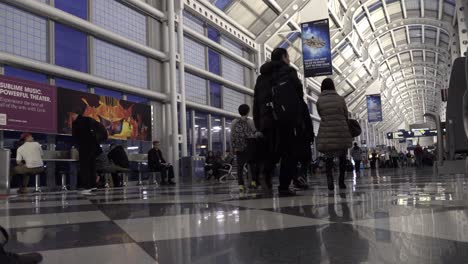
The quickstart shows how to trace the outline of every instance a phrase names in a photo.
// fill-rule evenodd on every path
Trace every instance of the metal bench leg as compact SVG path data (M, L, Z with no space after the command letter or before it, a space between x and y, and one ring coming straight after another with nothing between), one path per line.
M142 178L142 172L139 172L138 175L138 181L137 185L139 186L143 185Z
M157 179L157 175L158 173L157 172L153 172L152 175L153 176L152 180L152 184L157 185L159 185Z
M122 179L122 186L125 187L128 185L128 174L126 173L121 173Z
M40 185L40 174L36 174L35 177L35 191L33 192L38 193L42 192Z
M61 190L63 191L67 191L68 189L67 190L66 179L66 175L67 174L63 173L61 175Z
M110 175L109 173L105 173L104 175L105 179L105 188L108 188L106 189L110 188Z

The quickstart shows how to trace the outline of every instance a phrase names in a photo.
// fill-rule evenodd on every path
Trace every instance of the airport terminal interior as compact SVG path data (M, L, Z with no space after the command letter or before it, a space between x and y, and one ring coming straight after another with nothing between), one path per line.
M468 60L468 0L0 0L0 264L157 263L161 264L392 263L468 263ZM290 81L268 85L269 103L259 104L259 85L271 60L286 67L302 85L304 108L312 126L305 131L316 138L301 145L311 156L304 161L284 154L273 162L271 174L267 172L269 154L257 149L272 149L259 143L270 136L259 128L257 105L270 109L280 132L285 126L275 105L283 99L274 93ZM323 150L329 118L319 102L332 92L322 89L329 78L348 109L342 134L350 134L345 161ZM257 128L252 140L238 141L239 107L245 103L251 108L246 120L254 119ZM99 128L87 130L95 144L81 137L76 125L82 119ZM243 167L238 150L247 141L255 153ZM127 162L122 166L110 155L120 149ZM34 150L40 154L40 168L30 159ZM293 159L291 170L285 172L286 160ZM283 187L286 176L291 178L287 193ZM346 171L343 182L337 177L342 168ZM239 183L239 173L244 174L245 185ZM287 56L276 57L278 51L287 51ZM329 172L336 176L330 187ZM90 185L86 171L92 172Z

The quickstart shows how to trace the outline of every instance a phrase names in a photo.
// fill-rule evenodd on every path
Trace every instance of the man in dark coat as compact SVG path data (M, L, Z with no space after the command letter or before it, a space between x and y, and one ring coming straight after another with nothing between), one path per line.
M100 146L101 141L107 139L107 132L103 126L95 120L89 117L84 116L85 108L77 110L78 115L72 125L72 135L77 145L79 153L79 167L78 188L85 189L84 194L89 193L96 188L97 184L96 179L97 179L96 170L96 157L103 152Z
M117 166L121 168L129 169L130 165L130 163L126 152L122 145L119 145L111 144L109 153L108 154L108 159L111 161ZM117 172L113 172L111 175L114 183L114 187L120 187L122 186L122 182L120 181L119 176Z
M163 157L162 153L160 149L160 141L153 141L153 147L148 153L148 167L151 172L161 172L161 185L175 185L175 182L173 182L174 175L173 166L169 163L167 163Z
M272 86L278 80L286 80L292 89L291 93L296 94L298 105L303 99L303 91L302 84L298 77L295 69L289 66L289 56L286 49L278 48L273 51L271 56L272 61L265 63L260 70L261 74L257 79L254 96L254 109L253 114L255 126L259 132L263 133L263 145L261 153L262 159L260 163L263 177L263 188L271 188L271 173L276 163L281 159L280 180L279 193L285 195L295 194L289 188L293 175L295 175L297 170L297 150L295 149L297 137L297 129L303 121L303 115L291 116L286 125L279 125L274 118L272 106L268 105L272 102Z

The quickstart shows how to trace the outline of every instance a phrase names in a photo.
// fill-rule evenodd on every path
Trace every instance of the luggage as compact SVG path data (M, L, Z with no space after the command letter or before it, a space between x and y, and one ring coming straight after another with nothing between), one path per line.
M348 119L348 124L350 132L353 138L358 136L361 135L362 131L360 124L356 120L352 119Z

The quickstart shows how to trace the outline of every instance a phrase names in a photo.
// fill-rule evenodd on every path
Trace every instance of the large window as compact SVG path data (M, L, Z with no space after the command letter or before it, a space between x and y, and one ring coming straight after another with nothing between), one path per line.
M225 121L226 139L226 151L230 151L231 147L230 136L231 132L230 128L233 121L233 119L231 118L226 118Z
M56 78L55 81L55 85L58 87L65 88L78 91L84 92L88 92L88 88L86 84L81 83L68 80L64 79Z
M71 69L83 72L88 72L88 55L87 36L82 32L73 29L69 27L59 23L55 23L55 61L56 65L62 66Z
M221 117L219 116L212 115L211 118L211 127L212 145L212 149L215 153L218 152L223 152L223 130L222 126Z
M69 13L76 16L86 20L87 18L87 0L72 0L74 1L66 0L54 0L54 3L56 8Z
M47 76L43 74L38 73L9 66L5 66L4 69L4 75L7 76L14 77L22 79L36 82L41 83L47 83L48 81Z
M213 81L210 81L210 105L214 107L221 108L221 84L218 83Z
M197 155L206 156L208 147L208 115L204 113L196 112L195 117L195 124L194 126L195 130L194 137L195 135L194 141L196 145L196 153Z

